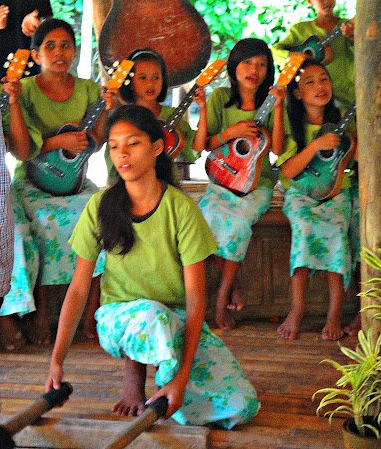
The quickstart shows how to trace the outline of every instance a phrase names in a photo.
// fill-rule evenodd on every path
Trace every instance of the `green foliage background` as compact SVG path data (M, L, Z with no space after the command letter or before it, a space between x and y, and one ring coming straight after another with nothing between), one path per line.
M270 45L282 38L291 25L302 20L307 20L315 17L314 11L305 0L189 0L200 13L209 27L213 44L212 59L219 57L226 58L237 41L244 37L255 36L264 40ZM83 12L83 0L51 0L54 15L67 21L74 26L79 44L80 42L80 32L81 16ZM336 0L336 11L340 16L349 18L355 15L356 0ZM96 46L94 38L94 47Z

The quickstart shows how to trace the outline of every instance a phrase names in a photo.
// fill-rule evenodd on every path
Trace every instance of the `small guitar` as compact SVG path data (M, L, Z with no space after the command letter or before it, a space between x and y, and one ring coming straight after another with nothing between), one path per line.
M40 155L26 162L26 172L29 179L36 187L53 195L61 196L77 194L81 190L85 179L87 168L87 161L92 154L97 151L97 147L96 143L89 133L87 134L88 146L82 153L72 153L62 148L57 149ZM97 101L87 113L79 126L71 124L66 124L61 127L57 134L62 134L67 132L84 130L88 132L94 125L106 107L105 101L100 97ZM123 60L113 73L107 84L108 89L117 89L121 86L133 67L134 62L127 60Z
M166 121L163 126L164 136L164 148L168 156L173 160L179 155L186 145L185 137L177 130L176 126L192 102L195 94L198 87L202 87L208 85L213 80L226 64L226 61L222 59L217 59L206 68L198 77L195 84L185 96L177 108Z
M212 150L208 156L206 162L206 171L211 181L224 187L236 194L242 196L247 194L255 189L260 176L263 157L270 151L270 137L263 125L268 115L271 111L277 98L269 94L262 105L258 110L253 120L257 123L260 128L258 135L254 138L239 138L233 139L225 144ZM290 83L307 56L302 53L295 53L290 59L283 69L279 77L277 84L279 86L284 86Z
M339 193L341 188L344 174L346 168L349 160L352 156L354 151L355 145L354 140L345 132L355 115L356 104L353 104L346 112L341 121L337 124L328 123L323 125L317 134L316 138L329 133L336 133L341 139L340 144L337 148L330 150L318 151L304 170L298 175L292 179L292 185L303 193L318 201L324 201L332 198Z
M10 60L3 66L5 67L7 66L6 78L8 79L12 78L21 79L24 74L29 74L25 70L26 67L29 66L28 60L31 52L27 49L18 49L14 55L9 55ZM9 103L9 98L8 94L4 91L0 92L0 109L1 113L4 113Z
M291 52L297 52L306 53L310 57L324 64L326 64L330 62L332 58L332 50L329 45L333 40L342 35L341 26L336 27L323 38L321 38L315 35L311 36L302 43L298 45L286 48Z

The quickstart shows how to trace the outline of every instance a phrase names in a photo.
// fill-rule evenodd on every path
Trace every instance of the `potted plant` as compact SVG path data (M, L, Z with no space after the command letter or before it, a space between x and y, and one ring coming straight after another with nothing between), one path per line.
M335 387L321 388L313 395L313 399L322 394L317 410L317 415L322 413L331 421L333 416L337 415L349 417L344 423L343 430L344 445L345 449L357 449L362 448L381 449L381 333L377 332L375 327L371 326L367 332L360 330L358 337L358 344L354 350L340 345L341 352L350 359L348 364L343 364L331 359L325 359L321 363L328 363L339 371L341 376L336 382ZM367 306L362 311L371 309L376 310L375 318L381 319L381 290L377 285L381 283L381 278L373 278L365 283L371 285L370 289L360 295L379 300L380 304ZM362 250L362 256L367 263L381 272L381 260L377 255L367 250Z

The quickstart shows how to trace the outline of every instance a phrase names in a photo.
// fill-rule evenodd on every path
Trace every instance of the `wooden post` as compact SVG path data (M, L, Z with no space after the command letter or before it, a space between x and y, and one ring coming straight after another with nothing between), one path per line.
M381 56L381 10L379 0L357 0L357 8L355 28L355 52L357 119L359 146L359 173L361 224L361 238L362 246L374 251L381 246ZM380 275L362 262L362 280L364 281ZM362 325L365 330L369 328L371 320L371 314L364 313L362 317ZM361 301L363 306L370 304L371 300L365 298Z

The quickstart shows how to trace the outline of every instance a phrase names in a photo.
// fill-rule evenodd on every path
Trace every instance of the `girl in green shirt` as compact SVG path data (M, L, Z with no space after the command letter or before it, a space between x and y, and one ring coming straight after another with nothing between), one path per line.
M101 283L101 307L96 311L97 327L100 345L113 356L126 360L121 397L113 409L121 415L137 416L143 412L145 405L164 395L168 400L167 417L171 416L181 424L199 424L216 423L226 428L248 421L257 413L259 406L255 391L237 362L221 340L211 333L204 320L206 298L204 260L217 249L212 234L195 203L173 185L171 163L163 151L164 145L162 128L152 112L142 106L126 105L116 110L109 120L108 140L113 164L118 174L116 181L110 188L93 196L81 216L70 240L77 257L75 273L62 307L56 341L52 355L46 389L58 388L63 378L63 364L86 302L92 275L99 252L104 248L107 254L105 268ZM155 380L160 389L146 402L145 387L147 365L154 365L157 369Z
M309 273L319 270L326 272L329 292L329 308L326 322L321 334L323 340L339 340L344 333L341 323L342 304L345 290L349 285L351 277L351 254L348 233L351 211L350 181L348 176L344 175L340 191L334 196L320 201L309 196L302 185L292 180L303 172L315 155L336 149L341 142L338 133L331 132L315 137L324 123L340 123L340 111L335 107L331 80L326 68L315 60L307 59L302 65L299 73L288 87L288 113L292 130L296 145L283 153L277 160L277 164L281 169L281 178L285 191L283 211L290 221L292 235L290 261L291 291L292 298L291 309L285 320L278 328L279 335L286 339L296 339L298 334L305 307L305 298ZM309 183L314 185L312 174Z

